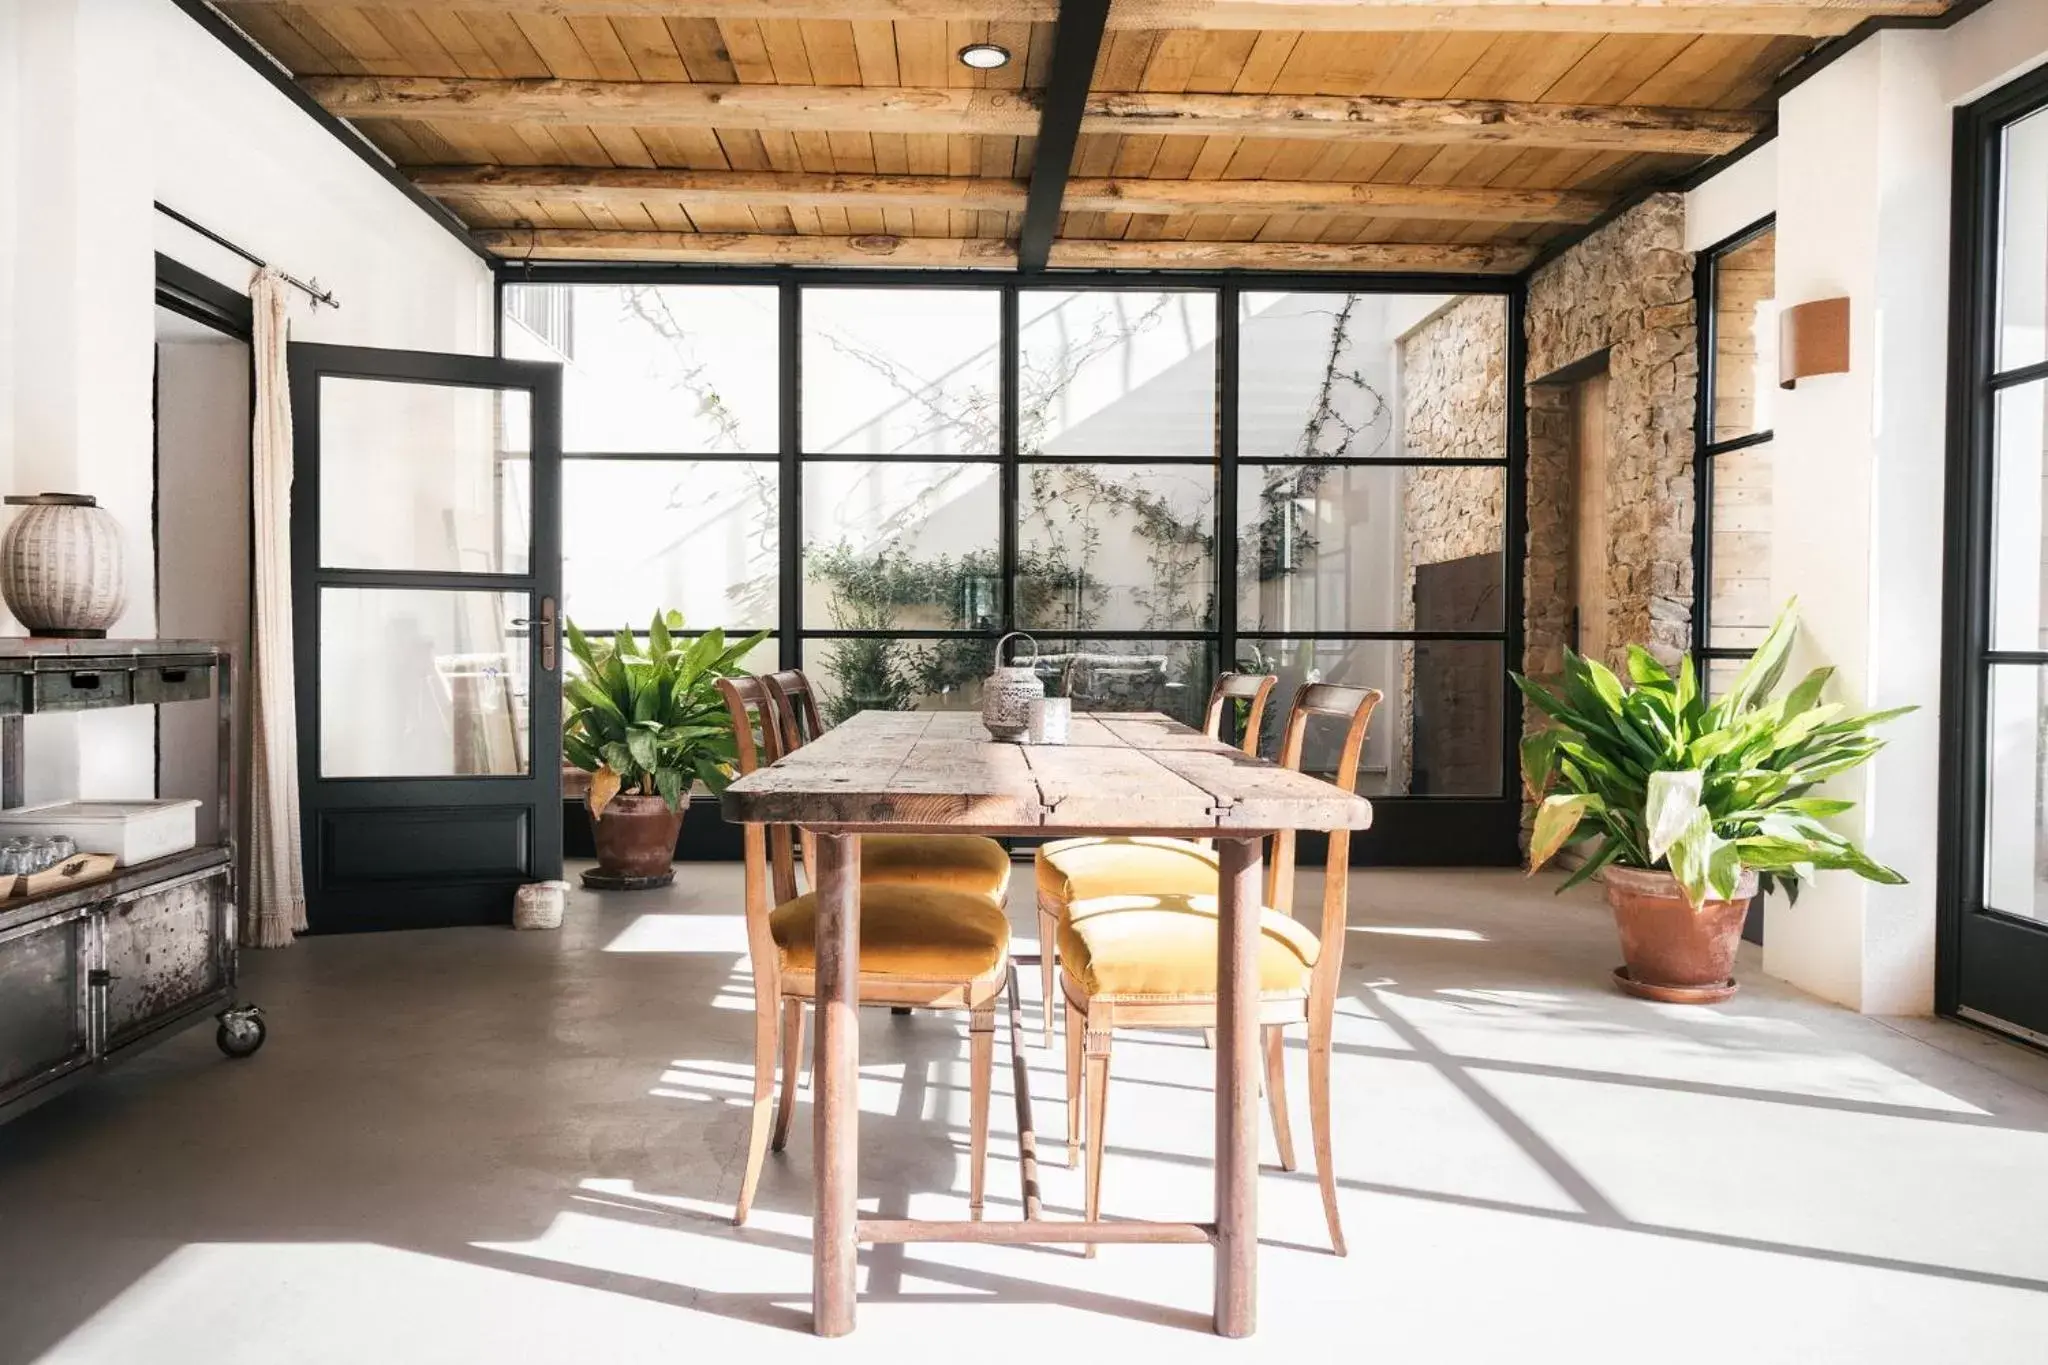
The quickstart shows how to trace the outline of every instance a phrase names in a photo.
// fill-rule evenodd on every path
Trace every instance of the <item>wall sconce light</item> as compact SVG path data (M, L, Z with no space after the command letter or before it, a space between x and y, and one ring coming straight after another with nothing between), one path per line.
M1820 375L1846 373L1850 367L1850 300L1845 296L1792 305L1780 311L1779 380L1781 389L1793 389L1799 380Z

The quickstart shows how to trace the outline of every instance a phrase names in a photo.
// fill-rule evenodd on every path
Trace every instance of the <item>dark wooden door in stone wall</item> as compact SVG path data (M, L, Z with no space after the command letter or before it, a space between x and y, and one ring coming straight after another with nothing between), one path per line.
M1502 704L1506 682L1500 645L1491 641L1419 640L1414 647L1411 793L1416 795L1498 795L1502 770ZM1415 628L1424 631L1481 631L1497 629L1503 617L1503 555L1493 552L1416 566L1414 589Z

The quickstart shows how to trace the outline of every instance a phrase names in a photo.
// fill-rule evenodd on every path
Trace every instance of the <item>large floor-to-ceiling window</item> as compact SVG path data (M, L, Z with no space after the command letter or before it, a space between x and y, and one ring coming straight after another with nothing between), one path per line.
M1958 126L1955 325L1950 344L1953 364L1947 679L1944 691L1944 804L1940 1005L2048 1041L2048 718L2048 73L2037 73L1962 111Z
M1285 288L1152 277L999 284L980 278L647 271L509 276L503 290L503 353L565 364L564 587L567 614L585 629L643 626L656 609L680 609L691 627L772 632L757 661L805 668L831 721L867 708L973 708L1002 634L1030 631L1046 686L1086 709L1162 710L1195 722L1218 670L1274 672L1281 681L1265 739L1269 753L1292 691L1311 679L1372 685L1388 695L1367 747L1361 787L1381 799L1414 797L1424 820L1394 818L1390 836L1417 840L1390 859L1507 861L1515 854L1507 670L1519 647L1519 532L1510 293L1369 289L1290 279Z

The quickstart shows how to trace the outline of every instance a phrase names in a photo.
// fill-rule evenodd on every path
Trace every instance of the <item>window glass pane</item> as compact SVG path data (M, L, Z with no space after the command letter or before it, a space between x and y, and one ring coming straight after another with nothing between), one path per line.
M807 640L803 648L803 668L817 690L821 713L828 725L835 725L863 710L979 710L981 683L992 669L995 638L919 639L891 635Z
M1499 630L1504 624L1504 469L1488 467L1284 465L1241 467L1238 494L1239 548L1237 607L1240 630L1263 632L1375 630Z
M656 610L681 610L690 629L777 625L779 521L778 469L773 462L568 460L563 469L564 610L584 629L645 628Z
M328 567L424 571L524 573L528 566L530 522L505 520L503 510L525 507L532 428L530 393L523 391L324 376L320 388L320 549L322 564Z
M1993 466L1994 489L1991 546L1991 640L1993 649L2030 651L2048 649L2048 565L2048 535L2044 535L2044 505L2048 499L2048 457L2048 381L2037 381L2000 390L1996 397Z
M1771 428L1770 400L1776 389L1778 327L1775 300L1775 233L1774 228L1716 258L1713 271L1714 301L1713 441L1726 441Z
M2014 124L2005 132L1997 349L1997 367L2000 371L2025 367L2048 359L2048 111L2040 111Z
M991 465L894 462L813 462L803 470L804 566L804 619L810 626L862 630L996 629L1002 617L998 469Z
M1506 449L1505 300L1498 296L1302 293L1244 293L1240 305L1240 454L1247 457L1308 458L1504 458Z
M778 302L775 288L758 286L506 285L504 354L563 364L563 448L570 452L774 453L779 445Z
M1715 648L1752 649L1761 643L1772 623L1779 605L1772 590L1770 546L1773 447L1767 443L1712 456L1709 526L1711 580L1708 607L1708 646Z
M1082 629L1196 630L1209 628L1214 618L1214 470L1206 465L1060 464L1024 464L1019 480L1019 619L1031 629Z
M511 623L532 613L524 593L325 588L320 595L320 771L324 777L507 775L527 772L529 646L524 627Z
M1502 705L1506 683L1501 645L1493 642L1284 640L1267 638L1239 641L1237 671L1275 674L1278 679L1262 729L1260 754L1276 759L1280 735L1296 692L1304 682L1329 682L1377 688L1385 695L1371 722L1361 760L1359 791L1368 796L1495 796L1502 791ZM1304 754L1304 768L1323 777L1333 776L1341 737L1326 727L1311 730Z
M802 295L802 424L804 449L810 452L914 456L994 455L1000 450L999 297L994 290L943 290L811 288Z
M1208 695L1214 680L1214 646L1208 641L1070 639L1042 636L1038 672L1049 696L1070 696L1076 712L1162 712L1199 729Z
M1061 455L1211 455L1215 442L1217 298L1212 293L1025 290L1020 295L1019 376L1019 436L1021 453Z
M2048 817L2044 817L2044 793L2048 793L2048 709L2043 706L2048 694L2048 669L2023 664L1991 667L1986 711L1987 779L1985 822L1985 905L2007 913L2048 921Z

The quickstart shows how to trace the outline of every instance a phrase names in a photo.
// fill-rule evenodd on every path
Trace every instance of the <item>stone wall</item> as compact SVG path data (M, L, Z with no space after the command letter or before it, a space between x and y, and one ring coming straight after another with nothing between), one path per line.
M1683 249L1683 196L1665 193L1648 199L1544 267L1530 282L1527 313L1528 374L1532 379L1532 429L1542 379L1606 352L1609 383L1607 496L1607 638L1617 656L1632 642L1671 662L1690 644L1692 601L1693 463L1697 362L1691 255ZM1531 552L1528 584L1554 593L1557 572ZM1539 521L1539 500L1555 497L1556 488L1539 486L1531 459L1531 523ZM1531 592L1531 615L1553 619L1552 603L1539 603ZM1554 646L1531 637L1531 648Z
M1506 300L1500 296L1474 295L1453 304L1402 339L1399 346L1404 455L1417 460L1504 457L1506 437ZM1504 483L1499 469L1471 467L1403 468L1400 627L1414 628L1417 567L1503 550L1505 539ZM1395 731L1399 739L1395 791L1409 791L1414 772L1414 649L1403 649L1403 679Z

